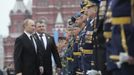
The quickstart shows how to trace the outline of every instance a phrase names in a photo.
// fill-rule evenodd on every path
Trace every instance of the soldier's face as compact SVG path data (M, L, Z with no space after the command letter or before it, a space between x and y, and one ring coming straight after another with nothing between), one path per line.
M83 22L87 20L88 16L87 18L87 15L84 14L82 17Z
M75 23L80 26L80 24L81 26L83 22L81 17L80 17L76 18L76 19Z
M77 36L80 30L80 28L76 27L78 28L74 28L73 31L74 35Z
M36 31L39 33L44 33L45 31L45 24L41 23L37 23L36 26Z
M36 32L35 31L35 24L33 20L29 20L27 24L25 26L25 31L29 32L30 33Z
M66 40L70 40L69 39L71 35L71 31L68 31L66 34Z
M84 9L84 14L87 15L88 15L88 8L86 7L82 8Z
M93 17L96 13L97 11L96 10L96 6L92 6L94 7L90 7L88 10L87 8L88 14L89 17Z

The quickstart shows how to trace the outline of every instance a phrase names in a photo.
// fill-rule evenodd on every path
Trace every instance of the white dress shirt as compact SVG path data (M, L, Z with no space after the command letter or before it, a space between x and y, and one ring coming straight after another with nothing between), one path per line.
M42 34L42 37L45 49L47 48L47 42L46 35L44 34ZM38 32L37 34L38 36L41 41L41 39L40 34Z

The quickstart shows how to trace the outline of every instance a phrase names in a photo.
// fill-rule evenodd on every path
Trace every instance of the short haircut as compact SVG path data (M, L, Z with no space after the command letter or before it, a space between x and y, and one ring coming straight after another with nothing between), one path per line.
M43 24L41 23L45 24L46 23L42 20L38 20L34 23L37 24L38 23Z
M31 19L25 19L23 23L23 27L24 29L26 24L27 25L30 20L33 20Z

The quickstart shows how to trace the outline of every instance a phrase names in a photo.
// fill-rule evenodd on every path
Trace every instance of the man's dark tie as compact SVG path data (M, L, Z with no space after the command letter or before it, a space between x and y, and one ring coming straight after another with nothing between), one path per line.
M31 42L35 49L34 40L33 42L33 37L31 35L30 38Z
M40 35L40 39L41 43L45 49L44 45L44 42L42 36L44 35L40 34L39 37Z

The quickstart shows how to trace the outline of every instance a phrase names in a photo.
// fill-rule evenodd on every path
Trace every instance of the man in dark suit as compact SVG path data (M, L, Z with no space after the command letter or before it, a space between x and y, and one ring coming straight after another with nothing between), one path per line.
M14 50L14 58L15 70L15 74L18 75L39 75L38 72L39 68L37 64L38 59L37 58L37 46L34 39L31 36L33 33L35 29L35 25L34 21L30 19L26 19L23 24L24 29L24 33L17 38L16 39L14 47L15 47Z
M39 45L40 55L41 53L41 58L42 62L41 60L42 64L41 62L39 69L40 67L40 71L42 75L52 75L52 61L51 56L53 55L56 65L58 73L59 72L62 66L61 65L60 57L59 56L56 45L54 41L54 38L51 36L45 33L45 23L42 21L37 21L36 24L36 32L35 37L38 42L36 43Z

